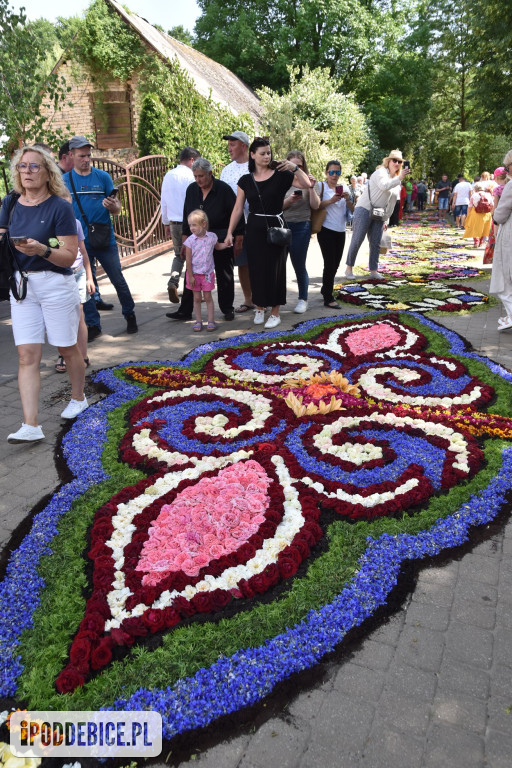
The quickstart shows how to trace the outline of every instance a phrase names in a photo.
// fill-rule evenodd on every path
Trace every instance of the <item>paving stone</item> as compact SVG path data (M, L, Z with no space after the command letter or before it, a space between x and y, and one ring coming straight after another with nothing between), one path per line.
M433 698L437 685L437 676L434 672L423 670L405 663L401 660L395 659L387 672L386 679L386 685L394 689L401 695L409 695L416 698L429 701Z
M286 707L286 711L294 721L301 720L305 722L311 722L316 718L328 692L324 686L317 688L311 691L301 693ZM338 674L342 672L347 665L343 665Z
M278 768L294 768L298 766L307 741L307 733L302 731L278 718L273 718L261 726L246 746L244 754L239 763L239 768L267 768L272 765Z
M454 591L454 602L456 599L474 601L485 605L492 606L496 605L498 594L496 586L482 583L472 580L467 579L459 581Z
M451 618L462 623L486 629L493 629L496 622L496 610L495 605L483 604L474 600L459 599L455 597L451 612Z
M412 596L412 602L418 602L436 605L443 607L450 607L453 599L453 590L450 586L440 585L434 582L423 581L419 582Z
M444 647L443 633L437 632L421 627L413 627L406 625L398 643L396 653L396 658L406 664L428 670L436 671L440 668Z
M250 735L245 735L226 741L212 747L204 752L194 753L189 760L178 763L177 768L193 768L197 766L204 768L237 768L243 756L245 750L250 739ZM161 768L169 768L164 763Z
M496 585L498 581L499 571L499 558L494 551L491 556L483 556L472 551L471 557L464 557L459 565L459 578Z
M313 739L308 745L306 751L298 765L302 768L355 768L360 765L359 760L361 756L361 752L348 750L346 751L339 748L333 748L331 744Z
M391 645L396 645L404 624L405 618L405 614L403 610L388 619L379 627L372 632L369 636L370 639L374 641Z
M496 663L493 668L493 673L490 677L490 693L492 697L497 696L510 696L512 691L512 666Z
M337 673L334 680L334 688L338 691L373 703L377 702L384 685L385 676L383 671L379 670L369 669L357 663L349 662L341 667Z
M465 730L482 734L485 732L487 716L487 702L468 696L458 692L437 691L432 707L432 717L435 722L441 722L460 727Z
M366 639L357 650L353 661L359 665L368 667L371 669L386 669L389 665L394 654L394 648L384 643L376 642L371 639Z
M457 561L453 561L442 566L426 566L420 569L417 583L422 584L425 582L443 586L453 586L457 578L459 568L459 564Z
M493 634L488 630L462 624L452 621L445 635L446 651L447 659L475 666L478 668L487 669L491 666L492 661L493 641Z
M382 724L372 730L371 738L359 765L368 768L411 768L419 768L422 764L423 742L406 733L395 731L386 724Z
M487 733L485 745L485 752L486 764L491 768L510 768L512 751L512 737L511 733L505 734L490 728Z
M452 726L434 725L428 737L423 765L427 768L477 768L483 768L484 740L478 735L465 732Z
M509 666L512 666L512 629L508 629L503 627L498 627L494 634L494 657L495 663L502 664Z
M420 627L439 631L444 630L448 627L450 613L449 608L431 604L412 601L408 607L405 619L407 625L414 627Z
M390 687L386 687L377 702L374 729L378 723L381 728L384 722L389 726L417 737L423 736L426 732L430 721L430 702L402 694L398 696L396 690Z
M512 691L510 691L504 696L492 696L488 702L488 728L510 735L512 732Z
M473 666L464 665L451 660L444 659L438 677L438 690L451 693L453 692L465 694L479 699L486 700L488 696L491 684L492 677L490 671L477 669Z
M360 701L355 701L352 696L347 696L334 689L326 698L316 719L315 730L317 738L323 738L328 741L330 745L340 749L345 752L361 751L365 744L371 727L375 711L373 705Z

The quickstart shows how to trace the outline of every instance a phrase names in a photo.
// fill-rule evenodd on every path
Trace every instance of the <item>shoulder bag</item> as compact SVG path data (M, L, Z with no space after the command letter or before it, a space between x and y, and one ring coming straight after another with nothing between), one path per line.
M321 229L325 220L327 212L327 208L319 209L311 209L311 234L317 234ZM321 184L320 200L322 201L323 197L324 189L324 182L320 182Z
M370 216L372 220L378 221L383 223L389 218L386 213L386 208L377 208L373 206L371 199L370 183L368 180L368 192L371 209L370 210Z
M9 299L9 291L10 289L16 301L21 301L26 298L28 277L19 265L16 250L13 246L9 236L9 228L16 203L19 198L19 194L12 192L8 207L8 222L6 230L0 237L0 301L4 301ZM14 274L17 270L20 275L20 281L18 285Z
M265 211L259 189L253 174L251 176L255 185L263 212L263 214L255 214L265 216L267 227L267 243L277 246L283 247L287 246L291 243L292 233L290 229L285 227L282 214L276 214L271 216L278 219L281 225L280 227L269 227L267 219L267 215Z
M72 172L70 170L69 176L73 194L83 219L88 231L88 237L91 248L98 250L102 250L108 248L110 244L111 234L111 223L106 224L102 222L89 222L83 210L74 184Z

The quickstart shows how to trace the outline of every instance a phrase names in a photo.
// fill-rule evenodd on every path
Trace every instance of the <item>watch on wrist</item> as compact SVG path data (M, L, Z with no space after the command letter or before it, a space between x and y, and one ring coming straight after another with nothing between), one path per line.
M299 169L299 166L297 165L295 165L295 170L293 171L294 175Z
M48 259L51 255L52 253L52 249L48 246L45 251L42 255L42 258Z

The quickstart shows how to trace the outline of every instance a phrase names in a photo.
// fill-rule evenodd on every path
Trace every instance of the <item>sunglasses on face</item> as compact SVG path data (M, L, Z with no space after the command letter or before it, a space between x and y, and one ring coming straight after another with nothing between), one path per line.
M339 170L330 170L326 173L331 176L339 176L341 175L341 171Z
M402 164L404 160L392 159L392 161L398 164Z

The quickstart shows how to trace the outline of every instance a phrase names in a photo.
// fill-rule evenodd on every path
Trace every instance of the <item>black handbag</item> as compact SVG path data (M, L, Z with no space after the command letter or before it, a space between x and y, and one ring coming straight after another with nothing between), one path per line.
M101 250L108 248L110 246L111 234L111 223L106 224L102 222L89 222L84 212L77 194L72 175L72 170L69 174L70 181L74 196L83 219L88 231L89 244L92 249Z
M259 189L253 174L250 174L256 187L261 206L267 225L267 243L280 247L286 247L291 243L292 237L292 231L284 226L284 221L282 218L282 214L276 214L271 216L278 219L281 225L280 227L269 227L267 219L267 215L265 211Z
M12 291L13 296L17 301L21 301L26 298L27 290L28 275L20 268L16 252L9 237L9 228L16 203L19 198L19 194L12 192L8 206L8 222L6 231L0 236L0 301L9 300L9 291ZM14 272L18 271L20 275L19 284L16 280Z

